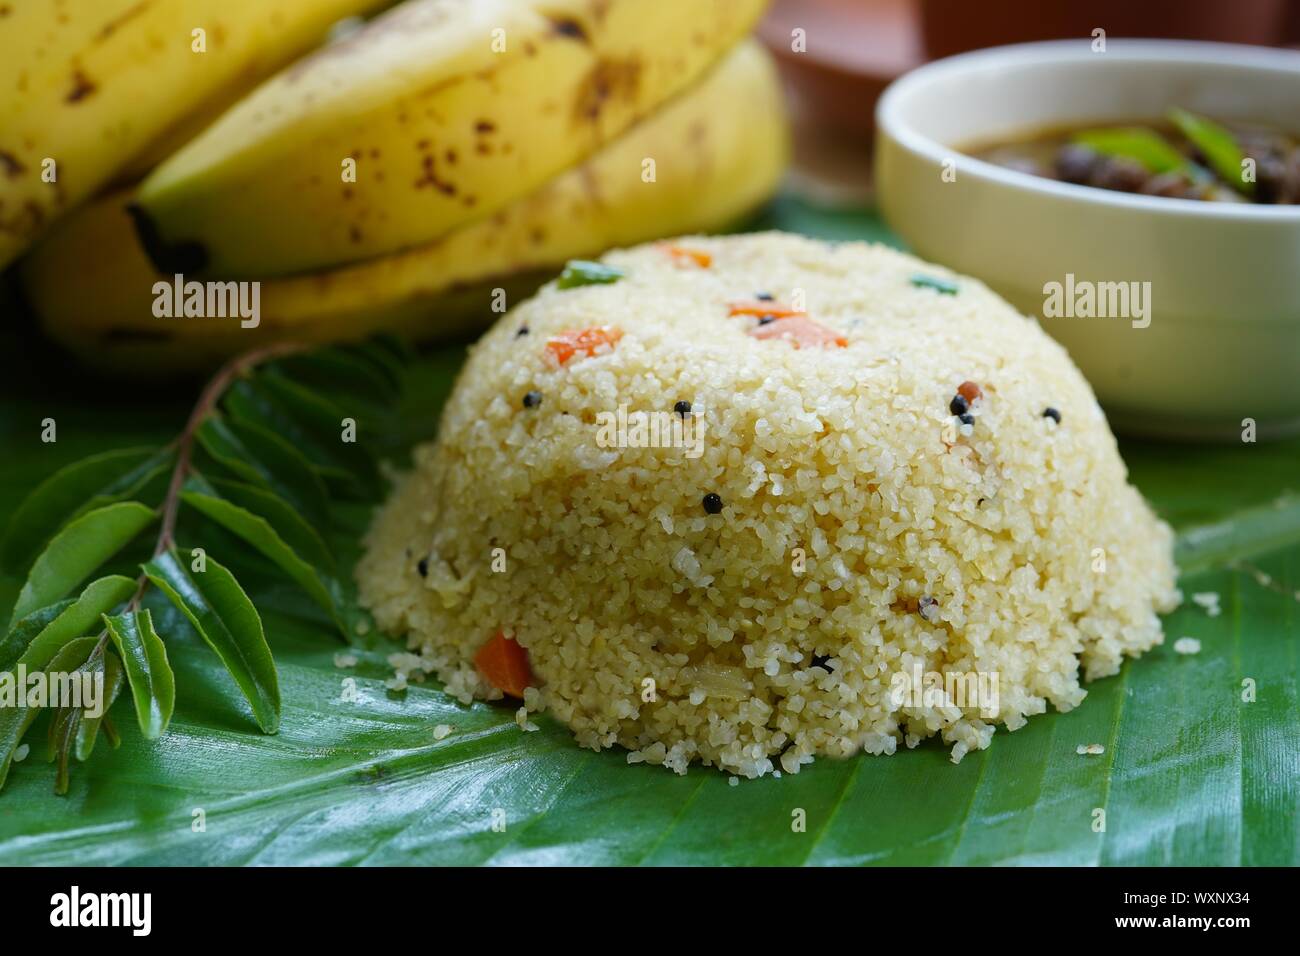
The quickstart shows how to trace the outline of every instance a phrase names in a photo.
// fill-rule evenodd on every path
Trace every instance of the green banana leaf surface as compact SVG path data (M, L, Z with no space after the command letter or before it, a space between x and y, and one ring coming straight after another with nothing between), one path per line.
M163 601L149 603L176 673L176 716L159 740L145 741L125 702L117 705L120 750L102 746L73 772L69 795L55 797L39 724L27 760L15 766L0 799L0 864L1016 864L1293 865L1300 862L1300 709L1297 699L1297 640L1300 635L1300 441L1198 447L1130 440L1120 443L1133 480L1180 535L1183 592L1218 592L1223 612L1214 618L1191 600L1165 620L1166 644L1088 687L1087 701L1069 714L1047 713L954 766L946 748L931 742L888 758L821 759L796 775L732 783L716 769L694 767L684 776L576 747L565 729L543 715L535 732L521 731L509 706L459 704L432 682L390 692L388 655L402 648L371 632L344 646L325 612L280 577L240 575L262 616L278 667L284 715L277 735L259 735L220 662ZM194 397L191 389L157 392L130 382L87 379L55 357L18 345L5 349L0 426L0 524L38 481L66 463L95 452L165 442L177 433ZM434 431L438 410L463 357L463 346L427 354L414 370L395 457ZM770 206L758 224L834 239L894 240L869 210L822 210L785 195ZM358 504L344 514L338 552L353 561L368 511ZM7 618L22 582L0 577L0 614ZM1171 646L1182 635L1201 640L1200 654L1180 656ZM58 421L58 442L40 442L41 420ZM1079 755L1076 746L1104 744L1103 755ZM341 650L357 656L355 667L336 666Z

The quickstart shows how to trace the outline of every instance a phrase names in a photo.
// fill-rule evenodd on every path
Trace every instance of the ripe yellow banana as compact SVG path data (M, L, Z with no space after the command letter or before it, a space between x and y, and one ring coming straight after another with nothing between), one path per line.
M153 313L155 283L175 281L154 271L135 239L124 207L128 193L105 198L74 215L33 251L21 268L24 292L49 334L92 364L164 375L210 367L224 357L267 342L286 339L315 342L355 339L385 329L418 338L445 337L488 322L504 288L510 304L553 275L564 261L666 235L714 230L728 225L772 194L788 157L788 135L777 77L769 55L754 41L744 41L690 91L666 105L589 159L485 220L461 228L442 239L401 253L336 270L260 283L260 324L244 329L238 318L157 318Z
M345 16L375 10L392 0L300 0L290 4L250 0L5 0L0 5L0 269L17 256L55 218L101 189L134 159L192 115L219 108L322 39L331 24Z
M137 221L147 249L163 271L228 278L277 276L328 268L391 253L434 239L494 212L581 161L670 97L684 90L752 28L768 0L407 0L350 38L292 66L256 90L152 173L138 191Z

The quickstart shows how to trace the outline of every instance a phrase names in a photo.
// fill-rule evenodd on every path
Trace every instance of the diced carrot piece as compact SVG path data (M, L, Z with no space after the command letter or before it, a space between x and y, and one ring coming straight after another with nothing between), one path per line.
M526 688L534 684L527 651L512 638L507 638L500 630L476 652L474 659L476 666L487 681L508 696L522 699Z
M982 391L976 383L969 381L964 381L958 387L957 391L968 403L972 403L982 397Z
M666 252L679 262L689 261L701 268L711 268L712 260L711 254L701 250L673 245L664 246Z
M831 347L846 347L848 343L847 338L801 314L757 326L750 331L751 336L761 339L776 339L789 341L794 348Z
M564 365L576 355L591 356L604 346L612 347L623 337L623 331L610 325L579 330L564 331L548 340L546 346L547 351L559 365Z
M771 301L748 300L728 303L730 316L743 315L763 317L764 316L771 316L778 319L787 318L807 314L800 310Z

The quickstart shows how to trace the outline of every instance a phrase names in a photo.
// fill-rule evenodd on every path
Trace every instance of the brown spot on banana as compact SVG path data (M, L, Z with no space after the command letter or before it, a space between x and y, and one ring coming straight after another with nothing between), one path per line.
M114 34L122 25L141 14L152 5L152 0L141 0L141 1L106 23L98 32L95 37L95 43L102 43Z
M590 40L584 27L579 21L570 17L547 16L551 24L552 32L557 36L575 40L588 45Z
M606 103L614 100L623 99L634 102L637 97L642 69L642 62L635 57L624 60L600 60L592 68L580 86L575 97L573 114L576 122L597 122Z
M0 169L10 178L16 178L25 171L26 167L13 154L6 150L0 149Z
M73 85L71 90L65 97L66 102L74 104L79 102L91 95L97 90L97 86L78 68L73 75Z
M457 190L455 184L440 178L437 172L435 158L432 154L427 153L422 156L422 176L413 182L414 188L419 189L430 186L447 196L456 196Z

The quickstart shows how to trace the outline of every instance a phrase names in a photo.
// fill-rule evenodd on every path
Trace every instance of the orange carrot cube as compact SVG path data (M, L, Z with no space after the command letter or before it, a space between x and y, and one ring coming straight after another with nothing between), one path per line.
M509 696L522 699L526 688L534 685L534 678L531 671L527 651L512 638L507 638L500 630L475 653L474 661L479 671L490 684Z
M756 316L760 317L769 316L779 319L787 318L806 314L803 311L771 301L751 300L746 300L728 303L729 315L733 316L740 315Z
M836 347L846 347L849 340L840 334L816 322L805 315L801 314L757 326L749 332L757 339L775 339L788 341L795 348Z
M673 245L667 245L664 250L679 263L689 262L701 268L709 268L712 263L712 256L705 251Z
M623 337L623 331L610 325L579 330L564 331L550 338L546 344L546 350L558 365L564 365L576 355L591 356L606 345L611 348Z

